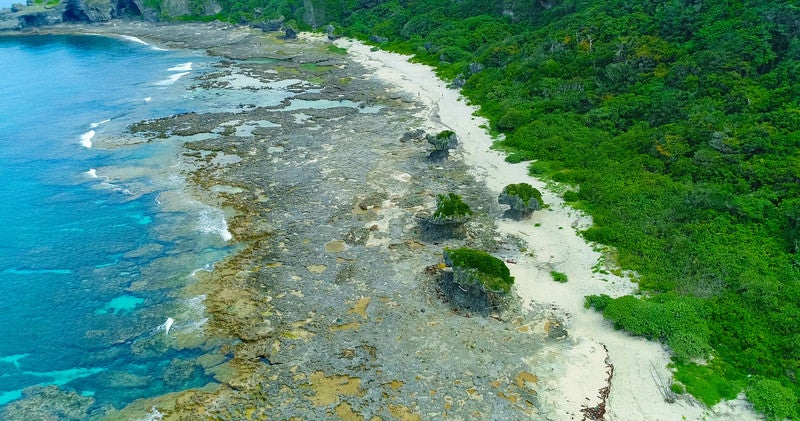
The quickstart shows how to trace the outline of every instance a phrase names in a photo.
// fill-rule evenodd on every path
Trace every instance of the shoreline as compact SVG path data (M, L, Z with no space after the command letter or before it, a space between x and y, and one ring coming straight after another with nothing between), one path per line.
M508 262L512 274L517 280L516 287L527 312L562 322L569 333L568 339L519 356L540 381L533 390L544 407L553 408L546 416L551 419L581 418L581 408L605 405L605 419L727 419L734 415L739 419L757 419L754 415L744 412L742 403L721 404L710 411L681 399L671 404L665 402L654 376L667 383L670 375L666 365L670 358L662 345L615 331L598 313L583 308L584 295L605 293L614 296L632 293L636 287L631 279L594 273L592 269L602 258L602 254L579 237L576 231L590 226L591 219L564 205L561 199L541 182L528 176L526 164L508 164L501 153L489 149L493 141L484 128L485 120L473 116L476 108L467 105L456 91L448 88L429 67L408 62L408 57L382 51L371 51L370 46L351 40L337 40L334 44L347 49L349 59L372 71L372 76L402 97L405 104L418 103L411 111L426 131L454 130L461 139L456 158L466 164L469 175L488 188L482 195L494 200L504 185L511 183L526 182L541 190L549 208L535 212L530 220L520 222L497 218L497 238L516 238L526 244L527 252L507 248L498 253ZM267 304L249 280L252 272L265 271L261 255L248 246L193 289L207 288L209 279L232 284L224 287L212 286L219 294L235 294L234 303L248 308L236 317L250 317L266 310ZM247 389L264 368L253 363L277 358L281 353L258 350L254 346L242 351L259 357L249 362L237 361L238 367L224 367L219 371L238 370L238 374L222 373L223 383ZM385 201L375 206L374 221L385 221L428 203L424 202L403 208L402 200L391 198L408 193L390 189ZM272 224L262 215L250 215L228 223L240 227L238 232L233 227L234 239L252 245L266 240L258 234L247 238L242 228ZM365 330L369 321L385 316L377 311L377 299L368 300L360 311L357 297L342 311L356 310L356 322ZM337 268L341 259L366 259L354 251L357 244L344 244L341 249L353 255L341 255L335 233L326 233L324 252L338 256L332 261ZM200 392L188 391L176 395L142 401L131 405L146 413L157 402L168 400L205 400ZM262 34L249 34L224 37L232 43L216 47L213 53L232 58L248 57L244 50L235 48L230 55L223 54L226 47L245 40L251 42ZM214 42L186 39L169 41L163 36L155 40L175 48L206 49ZM200 172L191 183L198 187L208 189L227 176ZM316 322L308 322L294 329L293 334L339 332L336 327L313 327ZM241 338L256 341L267 336L265 325L254 329L233 331ZM355 377L337 378L325 371L321 377L305 376L313 382L324 383L331 378L353 383ZM570 280L565 284L555 283L550 277L551 269L566 273ZM134 25L136 36L150 41L147 25ZM614 366L607 400L597 396L608 384L609 363ZM194 27L217 31L229 25L194 24ZM266 266L280 264L288 268L287 256L267 261ZM373 249L396 244L393 237L384 245L373 235ZM301 34L302 42L322 42L317 35ZM370 173L365 179L368 184L371 176L385 182L387 174ZM365 378L359 382L378 386L383 377L379 376L371 381ZM260 200L258 191L244 192L248 200ZM397 170L389 176L405 181L407 173ZM322 264L307 265L312 278ZM103 31L105 35L118 31L119 27L108 25ZM422 252L435 256L437 248L422 248ZM392 226L378 227L377 233L391 232ZM262 250L275 249L281 242L274 241ZM225 399L243 399L233 391ZM286 271L289 276L302 276L299 271ZM356 287L354 297L367 292ZM275 152L262 157L275 161ZM408 264L392 262L400 268L409 268ZM536 372L540 367L549 367L550 372ZM397 404L406 409L414 413L414 407ZM415 153L391 149L396 154ZM410 257L418 246L411 244ZM83 27L90 31L97 28L90 25ZM229 201L233 195L219 195ZM508 324L519 329L527 325ZM217 392L207 391L209 399ZM522 411L519 415L536 416Z
M505 155L490 148L494 141L487 132L488 121L475 115L479 108L467 104L458 91L449 88L429 66L409 62L411 57L384 51L372 51L370 46L351 40L340 40L335 43L353 54L356 61L374 70L377 77L401 90L415 94L428 108L427 117L433 130L447 129L455 131L460 137L464 159L483 183L498 195L506 184L527 182L540 190L547 208L534 212L530 220L517 221L503 218L497 221L501 233L524 240L532 254L517 254L509 267L516 280L517 292L525 303L547 303L563 319L575 345L564 357L568 375L553 382L547 392L562 416L576 416L575 406L597 407L602 401L609 419L726 419L734 415L739 419L758 419L744 400L723 402L708 411L700 404L678 397L672 404L665 400L672 373L666 366L672 361L664 345L615 330L600 314L583 306L584 296L605 294L615 297L635 293L637 288L632 276L600 275L592 269L604 258L601 247L591 245L580 237L579 232L591 226L591 218L569 206L543 182L528 175L526 163L511 164L504 161ZM556 269L566 274L569 280L565 285L553 281L549 272ZM605 386L611 387L607 400L599 396ZM607 383L605 373L612 366L613 377Z

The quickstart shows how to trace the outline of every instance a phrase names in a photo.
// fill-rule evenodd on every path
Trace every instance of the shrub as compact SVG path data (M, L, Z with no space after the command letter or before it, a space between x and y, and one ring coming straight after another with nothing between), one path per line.
M436 209L433 214L433 219L438 222L462 222L472 214L470 207L464 202L459 195L451 192L446 195L438 195Z
M798 415L797 398L791 389L784 386L776 380L763 378L758 378L746 391L747 398L752 402L755 409L765 414L768 419L782 420L787 419L795 419Z
M562 283L566 283L568 280L567 275L563 273L555 271L550 271L550 273L554 281Z
M584 306L586 308L593 308L599 312L603 312L608 305L612 300L612 298L604 293L600 295L596 295L586 296Z
M530 121L531 117L529 112L517 110L512 109L507 112L498 120L497 124L497 128L504 131L512 131L518 127Z
M692 297L664 294L658 297L641 299L629 295L613 299L604 295L586 297L586 305L602 312L605 318L611 320L616 328L623 329L632 334L665 342L670 348L676 361L683 362L696 358L706 356L711 349L709 343L710 329L700 300Z

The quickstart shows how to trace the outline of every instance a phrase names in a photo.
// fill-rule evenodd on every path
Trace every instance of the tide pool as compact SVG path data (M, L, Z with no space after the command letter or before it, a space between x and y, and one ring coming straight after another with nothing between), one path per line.
M158 50L140 41L93 36L34 36L0 38L0 187L0 409L23 396L23 389L37 385L56 385L65 391L92 397L97 408L109 405L120 408L136 399L207 384L212 380L194 358L216 350L217 345L202 339L202 326L206 321L201 297L182 297L182 288L192 283L198 270L207 270L231 252L224 211L202 203L186 192L179 164L180 144L171 140L107 149L97 147L98 137L122 135L127 125L145 119L166 116L192 110L191 78L211 68L212 59L195 52ZM161 205L168 196L169 208Z

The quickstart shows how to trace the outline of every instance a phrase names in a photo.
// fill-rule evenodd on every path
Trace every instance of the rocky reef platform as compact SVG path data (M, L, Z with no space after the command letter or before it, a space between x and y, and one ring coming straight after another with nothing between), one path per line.
M485 169L474 165L489 148L472 141L473 132L486 134L468 113L457 118L474 128L454 127L446 117L457 108L431 102L445 91L423 92L399 72L387 77L369 63L367 46L303 34L297 39L284 39L282 34L218 23L166 24L112 21L93 25L60 24L36 29L40 33L87 33L138 37L161 47L203 49L222 58L214 70L195 78L196 89L214 93L206 98L228 104L225 110L193 112L135 124L116 136L96 140L96 147L123 147L127 144L176 140L183 143L180 165L198 200L229 210L229 229L241 250L198 278L187 294L204 295L209 321L204 330L209 340L228 342L219 355L204 355L196 361L217 381L205 387L135 402L124 409L101 413L71 411L74 419L370 419L600 419L615 401L618 414L647 418L662 398L658 391L668 386L667 355L660 346L616 333L596 314L582 308L582 295L594 293L626 294L633 289L627 276L604 275L602 282L592 274L593 266L611 264L574 234L589 222L561 204L555 193L544 191L544 201L551 206L529 221L505 221L497 197L503 177L486 180ZM448 301L441 287L444 248L478 248L504 260L516 278L515 301L504 311L475 314ZM461 230L447 235L431 232L420 221L435 208L437 194L458 193L474 212ZM461 144L444 159L432 160L424 134L453 129ZM642 400L614 394L615 374L647 386ZM6 419L26 419L33 395L6 409ZM702 411L687 404L676 407L661 403L657 414L702 415ZM555 269L569 273L571 286L539 278ZM259 97L281 91L285 98L278 105L261 105ZM652 354L628 365L627 348ZM48 402L60 399L57 391L47 390ZM407 81L402 89L390 82L395 77ZM64 406L77 399L65 392Z

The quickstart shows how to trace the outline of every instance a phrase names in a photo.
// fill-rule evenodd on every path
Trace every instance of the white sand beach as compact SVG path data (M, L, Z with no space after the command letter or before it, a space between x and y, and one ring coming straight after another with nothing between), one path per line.
M532 219L524 221L500 220L500 232L518 237L528 243L528 253L514 256L516 262L509 264L519 294L524 302L539 309L546 308L550 315L564 321L569 336L562 347L523 358L539 378L539 397L541 402L554 408L551 419L586 419L580 409L601 405L600 390L607 386L608 370L613 364L613 375L605 408L605 420L666 420L759 419L743 400L722 403L709 410L683 396L673 403L666 403L663 389L670 386L669 353L661 344L630 336L616 330L596 312L584 308L584 295L605 293L613 297L633 293L637 286L628 278L592 270L603 258L597 247L584 241L576 232L591 225L591 219L566 205L558 195L547 189L544 183L527 175L527 164L508 164L503 155L490 149L493 140L484 128L488 122L473 115L477 108L467 104L458 91L448 88L428 66L409 62L409 57L383 51L372 51L371 46L341 38L335 44L346 49L355 61L373 70L376 77L413 96L426 106L422 116L430 125L424 129L433 132L448 129L456 132L460 139L459 154L488 188L497 193L507 184L526 182L541 190L548 208L534 213ZM566 274L569 282L559 284L551 279L551 269ZM537 367L560 367L546 372L537 371Z

